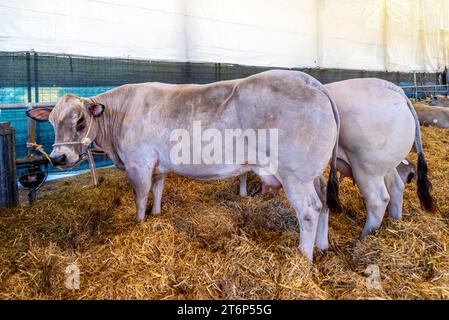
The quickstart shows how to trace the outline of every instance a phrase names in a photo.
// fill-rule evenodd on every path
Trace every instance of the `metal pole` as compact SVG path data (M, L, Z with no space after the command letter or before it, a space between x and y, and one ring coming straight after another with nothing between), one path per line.
M23 109L27 109L31 108L42 107L53 108L56 104L56 102L50 102L46 103L24 103L4 104L0 104L0 110Z
M31 75L31 57L30 52L27 52L26 55L26 62L27 80L27 91L28 101L26 102L32 102L32 94Z
M417 99L418 97L417 86L417 82L416 73L414 70L413 74L414 82L414 98Z
M98 180L96 170L95 162L90 148L87 151L88 162L90 167L90 171L93 181L94 186L98 186Z
M27 84L28 98L28 102L31 103L32 101L32 94L31 73L31 56L30 52L26 52L27 68ZM27 130L28 136L27 141L33 143L35 143L35 122L33 119L29 118L27 119L28 125L28 132ZM33 153L33 148L29 146L28 151L28 155L32 155Z
M39 91L38 70L38 55L35 51L33 57L35 58L33 59L34 65L34 102L37 103L39 102Z
M445 78L445 83L443 84L448 85L449 85L449 78L449 74L447 66L446 65L444 70ZM447 93L445 94L449 96L449 86L447 88Z
M0 122L0 208L17 207L19 203L17 179L16 166L15 133L15 129L11 127L9 122Z
M33 119L29 118L28 119L28 135L27 142L34 143L36 142L36 137L35 132L36 134L35 127L35 122ZM28 155L32 155L33 153L33 147L29 147L28 150Z

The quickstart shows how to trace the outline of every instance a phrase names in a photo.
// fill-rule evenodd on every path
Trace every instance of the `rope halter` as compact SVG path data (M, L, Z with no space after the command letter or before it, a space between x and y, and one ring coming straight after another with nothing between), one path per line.
M67 168L63 168L62 166L56 165L52 162L52 160L48 154L44 150L42 145L36 144L38 143L27 142L27 147L34 147L36 151L37 151L44 155L47 160L56 168L63 172L70 171L77 167L83 162L87 159L91 162L93 162L92 152L89 146L92 142L92 140L89 136L93 123L94 116L91 115L89 121L88 129L84 137L81 141L74 141L54 143L52 146L73 145L80 145L86 147L85 151L79 154L79 158L77 162ZM92 103L96 102L91 98Z
M35 143L31 143L27 142L27 147L33 147L42 154L43 154L48 161L56 168L63 172L67 172L72 170L80 165L87 159L91 156L91 151L88 147L92 141L88 136L90 132L92 125L93 121L93 117L90 117L90 121L89 124L88 129L84 138L80 141L64 142L56 143L52 145L53 147L63 145L81 145L86 147L86 151L82 152L79 156L79 160L68 168L64 168L58 165L55 165L50 157L43 148L43 146Z

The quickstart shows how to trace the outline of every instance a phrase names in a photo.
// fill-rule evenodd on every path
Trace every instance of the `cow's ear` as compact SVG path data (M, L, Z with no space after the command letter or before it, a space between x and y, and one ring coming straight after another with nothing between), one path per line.
M95 103L89 103L87 107L90 113L95 117L99 117L103 114L105 107L103 104L97 103L93 102Z
M52 110L51 108L41 107L35 107L37 108L33 108L26 111L26 115L31 118L37 121L44 122L49 120L49 116Z

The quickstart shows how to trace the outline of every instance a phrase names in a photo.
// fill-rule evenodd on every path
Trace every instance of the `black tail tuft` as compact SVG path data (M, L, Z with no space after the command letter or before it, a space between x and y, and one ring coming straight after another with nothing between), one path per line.
M339 199L339 186L336 168L331 168L327 185L327 204L330 211L337 213L341 212L341 207Z
M417 191L421 204L425 210L430 212L434 210L434 202L430 193L430 191L432 188L431 182L429 181L427 176L428 170L425 158L422 152L418 154L418 165L417 174L418 174L417 181Z

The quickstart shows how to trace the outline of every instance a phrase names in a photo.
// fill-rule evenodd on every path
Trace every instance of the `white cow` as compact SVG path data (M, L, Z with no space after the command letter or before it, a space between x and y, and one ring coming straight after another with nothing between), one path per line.
M290 202L295 209L300 223L300 249L308 259L312 260L314 243L321 249L327 249L327 236L322 242L319 238L327 227L327 218L322 216L323 202L315 187L330 159L332 167L327 189L327 203L331 209L338 209L338 187L336 164L339 118L335 104L323 85L313 78L301 72L272 70L242 79L221 82L205 85L176 85L156 83L125 85L88 99L66 94L53 109L37 108L28 111L28 115L36 120L45 121L49 119L55 130L55 142L51 156L54 163L66 165L76 162L91 142L109 155L118 168L124 169L133 187L137 210L136 221L144 220L149 190L153 189L156 200L152 213L160 212L160 200L165 175L170 172L198 179L222 179L253 171L267 184L282 185ZM172 141L172 134L177 131L195 137L194 122L201 122L201 128L225 137L228 129L239 129L238 139L245 141L243 132L250 130L261 130L276 129L278 133L279 149L274 173L271 164L257 159L257 163L205 163L193 145L186 150L195 157L199 155L200 162L173 162L172 152L179 141ZM260 139L251 143L247 141L245 145L248 155L261 149ZM201 148L209 143L200 140ZM268 153L273 150L270 142ZM223 154L229 150L223 147Z
M359 188L364 198L368 213L368 217L362 233L362 237L379 228L387 207L390 216L394 219L402 219L402 201L405 182L417 181L419 199L426 210L433 211L433 201L429 192L430 184L427 178L427 168L422 147L421 136L418 118L412 105L401 88L387 81L373 78L364 78L337 82L325 85L326 89L332 94L340 114L341 122L337 166L342 178L346 176L352 178ZM418 168L405 159L414 142L418 155ZM240 176L240 195L246 196L246 176ZM262 184L262 194L272 189L276 194L281 186ZM413 178L417 170L417 179Z
M363 195L368 214L366 223L362 233L362 237L379 228L387 207L390 217L401 220L404 184L395 168L404 160L414 144L418 154L417 183L419 199L426 210L433 210L433 202L429 191L430 183L427 178L427 167L423 151L419 121L412 105L401 88L387 81L374 78L348 80L332 83L325 86L334 98L341 116L341 127L338 157L340 163L350 166L355 181Z

